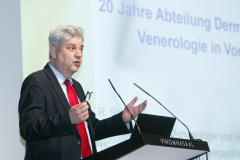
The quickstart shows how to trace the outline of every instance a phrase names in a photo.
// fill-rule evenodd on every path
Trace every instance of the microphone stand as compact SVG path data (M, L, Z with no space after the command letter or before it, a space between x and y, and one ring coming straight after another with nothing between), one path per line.
M134 120L135 123L137 127L139 133L141 136L141 131L135 119L129 110L127 106L124 102L121 97L116 90L110 80L111 79L108 79L113 89L120 99L124 105L125 106L125 110L126 108L127 110L130 115L132 120Z
M190 140L194 140L194 139L190 131L186 125L179 119L171 112L163 105L155 98L147 92L140 87L135 83L132 83L139 88L141 90L152 98L158 103L166 110L174 117L181 123L186 127L189 133L189 136Z

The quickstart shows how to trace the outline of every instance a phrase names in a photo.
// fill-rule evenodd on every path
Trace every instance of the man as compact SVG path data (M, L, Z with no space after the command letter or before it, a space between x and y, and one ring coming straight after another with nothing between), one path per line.
M106 119L100 121L96 118L94 113L91 108L85 100L85 95L81 85L71 77L77 72L81 64L83 56L83 32L81 28L76 26L66 25L54 28L49 35L49 63L41 70L30 75L24 80L21 91L21 96L19 102L20 128L20 134L26 141L26 147L25 160L77 160L91 155L97 152L95 144L95 140L99 140L107 137L129 133L132 129L131 118L126 110L118 114ZM137 96L127 105L134 117L145 109L147 103L146 101L135 107L134 105L137 100Z

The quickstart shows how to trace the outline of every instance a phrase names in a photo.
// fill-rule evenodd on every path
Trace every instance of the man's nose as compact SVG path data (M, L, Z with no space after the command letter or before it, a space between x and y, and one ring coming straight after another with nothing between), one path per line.
M75 54L75 56L78 60L82 55L82 50L80 49L78 49Z

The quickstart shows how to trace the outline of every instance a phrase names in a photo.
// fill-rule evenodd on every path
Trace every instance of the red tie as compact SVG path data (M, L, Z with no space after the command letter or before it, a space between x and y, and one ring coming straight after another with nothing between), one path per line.
M87 133L86 129L85 124L86 123L82 122L78 124L77 125L78 131L80 135L81 139L81 152L82 158L88 157L88 156L92 155L92 154L89 142ZM71 107L77 104L79 104L79 103L75 89L74 89L69 81L70 80L65 80L64 83L65 83L67 87L67 91L68 97Z

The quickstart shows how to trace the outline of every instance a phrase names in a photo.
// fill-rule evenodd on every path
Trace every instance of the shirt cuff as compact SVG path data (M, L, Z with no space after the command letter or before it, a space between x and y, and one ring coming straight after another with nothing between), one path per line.
M131 129L130 124L129 122L124 124L127 126L128 130L130 130Z

